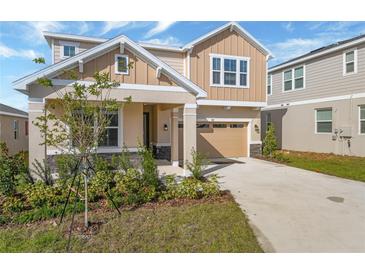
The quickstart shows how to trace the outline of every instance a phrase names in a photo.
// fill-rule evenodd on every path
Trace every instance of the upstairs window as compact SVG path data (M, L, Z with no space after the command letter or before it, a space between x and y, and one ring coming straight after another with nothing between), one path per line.
M61 58L63 59L75 56L78 52L78 50L79 44L77 43L61 41L59 43L61 47L60 52L61 50Z
M118 74L122 74L126 75L129 74L129 63L128 65L129 60L127 55L124 55L119 54L115 55L115 73Z
M316 112L316 133L332 133L332 109L330 108L326 108L328 109L317 109Z
M231 56L212 54L211 57L211 86L225 87L246 88L250 87L249 86L249 58L245 57Z
M357 73L357 49L352 49L354 50L351 50L344 52L343 57L343 74L345 75Z
M15 140L18 139L19 133L19 122L18 120L14 120L13 123L13 128L14 138Z
M272 95L272 76L270 73L267 78L267 95Z
M359 106L359 130L360 134L365 134L365 105L361 105L363 106Z
M291 91L303 89L305 86L305 68L304 66L300 66L295 68L287 70L283 72L283 91Z

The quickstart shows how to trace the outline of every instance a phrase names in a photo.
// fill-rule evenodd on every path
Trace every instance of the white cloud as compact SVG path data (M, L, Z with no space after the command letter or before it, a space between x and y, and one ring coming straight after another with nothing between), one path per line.
M108 21L106 22L105 22L103 27L101 31L101 35L105 34L115 29L122 28L130 24L132 22L128 21Z
M18 57L30 59L33 59L41 56L42 55L38 53L33 50L29 50L20 49L18 50L10 48L3 44L0 44L0 56L5 58Z
M282 24L283 28L287 30L289 32L290 32L294 31L294 27L292 22L287 22Z
M175 21L160 21L150 30L149 30L145 36L145 38L149 38L159 33L161 33L165 31L169 28L174 24L177 22Z
M151 39L143 41L143 42L148 43L162 45L176 46L180 46L182 43L176 37L170 36L162 39L160 39L154 38L156 39Z
M40 21L38 22L28 22L27 25L27 29L25 33L25 38L37 44L46 42L45 41L42 32L45 31L59 32L65 29L65 25L59 22L49 21Z
M79 34L83 34L89 31L90 29L89 25L88 23L84 21L81 21L77 24L79 24L79 32L78 30Z

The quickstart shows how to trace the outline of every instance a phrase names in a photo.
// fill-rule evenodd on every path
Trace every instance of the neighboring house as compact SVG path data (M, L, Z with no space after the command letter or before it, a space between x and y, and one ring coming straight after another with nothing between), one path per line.
M260 108L266 106L266 86L267 62L270 57L270 52L237 23L228 23L182 47L176 47L137 43L122 34L110 40L81 36L46 32L44 35L52 49L53 65L18 80L12 84L15 89L29 96L29 108L30 122L41 114L46 101L50 101L57 97L56 90L70 89L72 81L64 79L64 69L75 69L79 80L87 84L94 82L93 75L96 71L109 72L111 80L120 81L120 85L109 92L111 97L122 103L125 97L131 96L132 102L122 107L115 114L117 123L109 125L107 139L98 149L98 153L109 154L120 153L124 145L135 152L139 141L152 148L157 158L170 160L174 166L181 160L191 160L191 152L194 148L211 158L230 157L246 157L261 151L260 130ZM44 158L44 148L37 144L41 143L40 131L30 123L31 127L30 134L30 161ZM53 89L42 87L36 83L36 79L44 76L52 78ZM48 147L47 158L61 152ZM123 65L133 61L133 66L127 70Z
M9 154L14 154L20 151L28 151L28 137L29 133L28 124L28 113L11 107L0 103L0 142L5 142L9 150Z
M273 123L276 129L279 145L282 149L304 151L331 153L346 155L365 156L365 34L357 37L314 50L309 53L273 67L269 69L267 90L268 94L268 107L264 108L262 114L262 132L264 137L268 123Z

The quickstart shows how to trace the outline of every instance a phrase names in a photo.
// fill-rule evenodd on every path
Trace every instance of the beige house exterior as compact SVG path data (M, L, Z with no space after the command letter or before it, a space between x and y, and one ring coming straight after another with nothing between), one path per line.
M96 71L109 73L111 79L121 84L110 91L110 96L122 104L117 114L118 125L114 125L114 130L108 146L99 147L98 152L104 154L120 153L124 145L131 151L136 151L138 142L142 142L153 149L156 158L169 160L174 166L191 160L191 149L198 150L211 158L234 157L248 157L261 151L260 128L260 109L266 106L266 86L267 62L271 56L270 52L237 23L230 22L181 47L175 47L137 43L123 35L110 39L106 39L46 32L44 35L52 49L53 65L13 82L15 89L29 95L30 142L30 161L52 157L60 152L55 149L40 147L41 139L39 130L30 123L38 116L42 115L45 103L56 98L59 91L71 90L73 81L66 79L64 69L73 69L78 76L78 81L87 84L94 83L93 75ZM45 88L35 82L40 75L52 79L53 88ZM128 69L120 69L119 62L134 64ZM133 103L122 106L123 100L130 95ZM60 113L62 109L54 111Z
M0 142L5 142L8 148L11 155L17 153L21 151L28 151L28 138L29 134L28 121L28 113L11 107L0 103Z
M280 147L289 150L333 153L342 155L365 156L365 34L314 51L269 69L268 84L268 106L263 109L262 116L262 137L264 137L268 123L274 123Z

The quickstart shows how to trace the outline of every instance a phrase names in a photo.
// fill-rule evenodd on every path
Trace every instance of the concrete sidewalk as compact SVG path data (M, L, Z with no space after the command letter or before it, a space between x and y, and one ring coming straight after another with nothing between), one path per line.
M221 164L210 167L213 172L221 176L222 187L230 190L241 207L246 213L265 251L270 252L365 252L365 183L338 178L278 164L255 159L246 159L243 163Z

